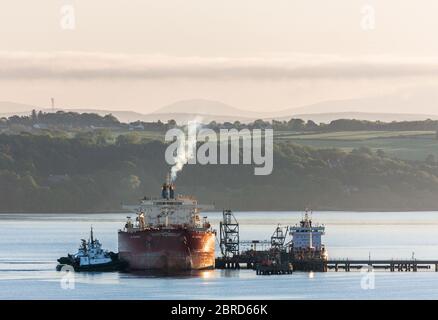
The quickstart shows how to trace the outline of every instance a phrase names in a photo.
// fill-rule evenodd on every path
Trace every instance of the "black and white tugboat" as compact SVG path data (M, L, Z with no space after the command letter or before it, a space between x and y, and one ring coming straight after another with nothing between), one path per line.
M124 261L119 259L118 254L113 252L102 249L102 246L99 240L95 239L93 233L93 229L91 226L90 237L87 242L85 239L81 239L81 244L76 254L70 254L66 257L62 257L57 260L59 263L56 268L59 272L63 266L68 265L72 266L75 271L117 271L125 269L128 264Z

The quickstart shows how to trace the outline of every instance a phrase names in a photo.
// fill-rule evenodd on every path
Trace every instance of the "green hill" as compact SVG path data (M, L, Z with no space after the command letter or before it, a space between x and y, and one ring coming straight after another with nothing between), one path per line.
M274 170L270 176L254 176L252 165L187 165L176 180L178 193L193 194L203 203L214 203L219 210L226 207L236 210L301 210L308 206L321 210L423 210L438 209L438 166L431 157L426 161L408 161L398 160L364 147L347 152L339 149L316 149L287 142L277 141L274 148ZM91 212L120 210L120 203L135 203L145 195L158 195L160 186L169 168L164 159L165 144L159 141L142 140L129 135L111 142L106 140L114 138L90 133L72 138L25 134L19 135L0 135L0 212Z

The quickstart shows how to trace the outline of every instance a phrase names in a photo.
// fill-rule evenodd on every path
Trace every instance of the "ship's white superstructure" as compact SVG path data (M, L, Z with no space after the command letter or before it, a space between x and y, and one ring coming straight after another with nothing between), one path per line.
M129 216L125 229L134 231L140 229L162 227L170 228L175 227L201 228L207 228L205 219L201 219L200 214L201 209L205 210L211 208L211 206L205 205L199 205L196 199L189 196L175 195L175 186L170 182L168 177L167 182L162 185L161 198L146 198L142 199L139 205L129 206L124 206L124 208L133 211L137 214L136 220L133 222Z
M312 221L309 217L309 213L306 211L304 217L298 225L292 226L289 228L290 234L292 237L293 250L313 249L318 251L324 249L322 242L322 237L325 233L325 225L313 225Z

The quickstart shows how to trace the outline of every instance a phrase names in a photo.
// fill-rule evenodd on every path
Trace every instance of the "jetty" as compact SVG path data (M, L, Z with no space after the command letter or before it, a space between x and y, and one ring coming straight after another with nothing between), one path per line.
M223 220L220 223L220 242L221 256L215 259L215 269L250 269L255 270L257 275L290 274L294 271L339 272L349 272L355 270L382 270L392 272L416 272L420 270L432 270L438 273L438 260L430 259L419 260L414 258L408 259L329 259L327 251L321 240L325 232L325 226L313 224L307 210L301 222L294 226L277 226L270 240L258 240L244 241L240 240L240 225L231 210L223 210ZM289 241L285 240L288 235L293 238Z
M328 270L340 271L344 271L348 272L355 269L360 269L368 267L374 269L381 269L393 272L415 272L421 269L428 270L433 268L435 272L438 272L438 260L419 260L415 259L405 260L398 260L394 259L384 260L347 260L328 260L326 263Z

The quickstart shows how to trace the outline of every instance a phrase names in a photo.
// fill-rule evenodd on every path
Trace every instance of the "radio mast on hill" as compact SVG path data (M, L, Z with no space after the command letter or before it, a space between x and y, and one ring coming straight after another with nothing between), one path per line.
M51 97L51 103L52 111L54 114L55 110L55 101L53 97Z

